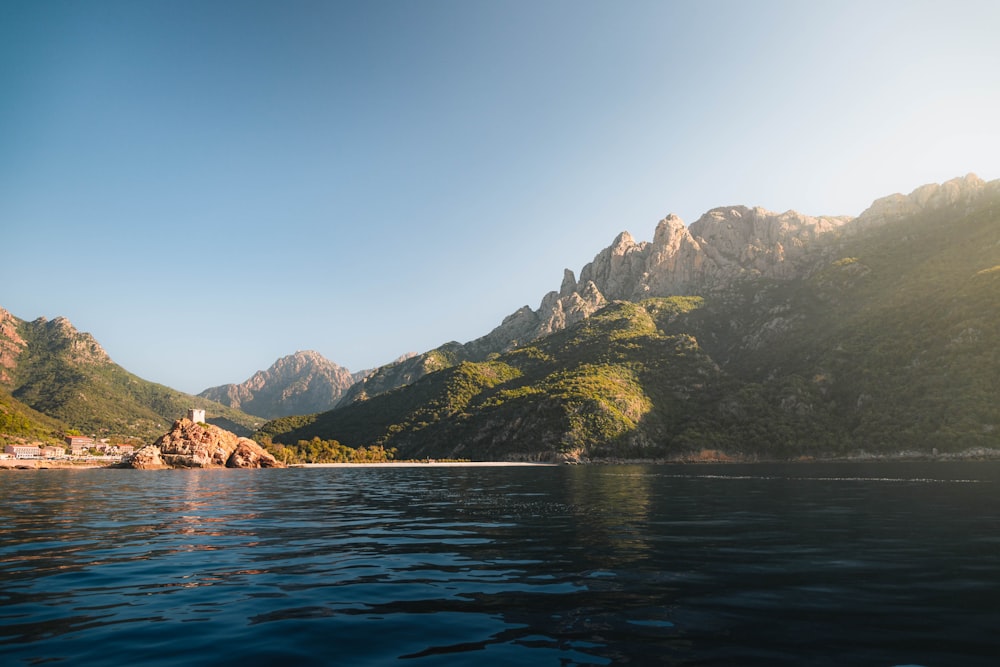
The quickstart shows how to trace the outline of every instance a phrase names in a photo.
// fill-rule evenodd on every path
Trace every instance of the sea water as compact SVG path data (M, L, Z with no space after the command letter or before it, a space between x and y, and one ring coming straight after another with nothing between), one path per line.
M0 662L4 665L454 665L996 665L1000 659L1000 464L970 462L682 466L412 467L181 471L73 470L7 471L0 473Z

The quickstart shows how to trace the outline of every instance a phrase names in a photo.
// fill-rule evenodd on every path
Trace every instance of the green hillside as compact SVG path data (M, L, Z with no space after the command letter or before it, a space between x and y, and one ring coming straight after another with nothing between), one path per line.
M61 442L64 435L69 428L66 424L34 410L16 399L5 391L0 391L0 445L10 442L28 441L55 442Z
M77 332L66 319L21 321L2 311L8 324L14 323L18 342L6 341L11 357L15 362L7 372L8 381L3 388L21 404L60 422L62 426L103 437L129 437L150 440L162 434L174 420L184 416L189 407L205 408L210 421L245 434L251 433L263 420L211 401L186 394L142 379L128 372L113 362L89 334Z
M692 457L708 449L742 459L841 456L854 453L958 452L980 447L1000 449L1000 205L995 196L862 230L846 229L817 245L813 258L815 269L802 279L787 281L748 280L701 297L676 297L632 303L616 302L578 325L483 363L466 362L429 374L411 385L324 413L269 422L260 434L285 445L316 437L354 447L375 444L398 449L398 457L461 457L475 459L578 457Z

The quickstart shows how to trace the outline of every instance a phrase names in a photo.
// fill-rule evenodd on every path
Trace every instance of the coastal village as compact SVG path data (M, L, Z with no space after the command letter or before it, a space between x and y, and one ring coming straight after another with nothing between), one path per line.
M64 445L38 443L17 443L7 444L0 456L0 460L16 460L82 462L111 464L121 462L123 458L134 453L136 449L135 445L123 443L112 444L108 439L98 439L94 437L68 433L64 438ZM196 423L205 423L205 411L201 409L188 409L187 418Z
M7 444L3 453L0 453L0 459L66 461L80 461L113 463L121 461L123 457L134 452L134 444L110 444L107 439L96 440L90 436L66 435L64 446L35 443L25 444L21 443Z

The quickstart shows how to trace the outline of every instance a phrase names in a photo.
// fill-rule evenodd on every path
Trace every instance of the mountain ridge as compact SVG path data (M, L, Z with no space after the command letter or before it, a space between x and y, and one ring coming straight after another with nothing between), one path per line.
M743 280L762 278L789 280L805 276L823 264L822 241L843 235L848 236L924 210L936 210L957 205L969 206L979 195L1000 192L1000 180L986 182L972 173L937 184L922 185L907 195L897 193L879 198L858 216L809 216L790 210L779 214L763 208L735 205L712 208L689 226L672 213L657 223L652 242L636 242L628 231L622 232L581 269L579 279L567 267L559 290L545 293L537 310L525 305L507 317L489 333L463 344L453 341L400 363L379 368L344 393L340 406L406 385L433 371L461 361L481 361L582 321L613 301L688 294L708 294Z

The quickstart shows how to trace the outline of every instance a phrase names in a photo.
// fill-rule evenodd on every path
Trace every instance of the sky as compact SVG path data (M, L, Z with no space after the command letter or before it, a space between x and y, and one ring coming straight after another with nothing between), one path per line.
M559 288L564 267L578 271L623 230L649 241L658 220L674 212L689 224L712 207L739 204L818 215L859 215L875 198L971 173L1000 179L1000 2L990 1L806 1L374 0L359 2L280 0L5 0L0 3L0 306L24 320L63 316L98 340L115 362L141 377L190 393L245 380L283 355L311 349L354 371L386 364L401 355L480 337L524 304L536 308L547 291Z

